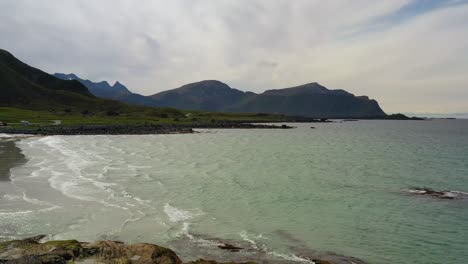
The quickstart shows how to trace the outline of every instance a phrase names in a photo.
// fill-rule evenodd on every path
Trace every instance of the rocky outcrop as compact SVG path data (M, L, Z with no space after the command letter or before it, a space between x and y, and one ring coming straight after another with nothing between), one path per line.
M0 242L0 264L64 264L68 263L83 264L184 264L175 252L170 249L156 245L147 243L127 244L117 241L80 242L76 240L53 241L41 242L46 236L42 235L20 240L16 240L4 242ZM317 258L307 258L307 263L318 264L359 263L365 263L357 259L334 256L330 255ZM238 259L243 259L242 262L220 262L212 260L201 259L184 263L189 264L256 264L248 259L242 258L240 254ZM222 243L219 248L235 254L244 249L230 244ZM270 263L291 263L290 261L274 261ZM261 263L269 263L271 261L262 260Z
M182 264L181 260L172 250L155 245L146 243L129 245L116 241L102 241L91 243L85 243L74 240L60 241L38 242L46 236L39 236L23 240L19 240L0 243L0 263L17 264L29 263L38 264L64 264L72 261L75 263L121 263L144 264Z
M417 195L422 195L440 199L447 199L451 200L456 199L468 199L468 193L459 191L439 191L429 188L413 188L408 191L411 193Z
M59 264L72 263L83 264L87 263L100 264L112 264L116 263L129 264L182 264L182 260L170 249L155 245L146 243L134 244L127 244L117 241L100 241L91 243L79 242L75 240L39 242L46 236L42 235L22 240L17 240L0 243L0 263L11 264ZM188 262L187 264L221 264L216 261L200 259L195 261ZM245 262L240 264L256 264L253 262ZM233 261L225 264L236 264Z

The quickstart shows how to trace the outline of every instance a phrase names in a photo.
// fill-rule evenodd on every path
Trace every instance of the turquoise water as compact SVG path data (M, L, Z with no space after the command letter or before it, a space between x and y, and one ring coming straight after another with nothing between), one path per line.
M116 239L131 242L151 242L170 246L186 260L206 256L223 260L236 259L262 259L270 261L305 262L317 256L334 258L338 255L355 257L369 263L444 263L457 264L468 263L468 200L461 196L453 201L414 195L408 191L413 187L429 187L438 190L468 191L468 120L435 120L430 121L365 121L325 124L295 124L299 128L291 130L208 130L192 135L111 136L59 136L25 139L17 143L29 161L11 170L11 182L0 182L0 238L5 240L45 233L52 239L76 238L81 240ZM216 247L221 242L229 242L246 248L238 253L226 253Z

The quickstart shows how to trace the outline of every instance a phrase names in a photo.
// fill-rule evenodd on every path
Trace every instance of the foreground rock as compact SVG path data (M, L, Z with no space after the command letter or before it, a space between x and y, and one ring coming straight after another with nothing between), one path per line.
M80 242L75 240L39 242L47 236L41 235L35 237L19 240L0 242L0 264L64 264L68 263L85 264L183 264L182 260L170 249L155 245L146 243L132 244L127 244L117 241ZM358 263L364 263L359 261L354 262L344 262L338 259L336 262L323 258L326 260L312 259L306 263L319 264ZM200 259L195 261L186 262L186 264L222 264L219 262L211 260ZM224 244L223 249L233 252L237 252L243 248L228 244ZM255 262L226 262L225 264L255 264Z
M121 242L111 241L101 241L93 243L85 243L74 240L62 241L51 241L43 243L38 241L46 236L39 236L27 239L0 243L0 263L9 263L14 264L31 263L36 264L55 263L60 264L72 261L76 263L122 263L145 264L182 264L181 260L172 250L152 244L138 244L128 245Z
M45 236L42 235L22 240L18 240L0 243L0 263L17 264L60 264L71 263L84 264L89 263L96 264L100 263L105 264L112 264L116 263L129 264L182 264L181 259L170 249L151 244L144 243L128 245L117 241L101 241L90 243L79 242L75 240L40 242ZM201 259L200 260L189 262L191 264L217 264L219 262ZM255 264L252 262L247 262L244 264Z

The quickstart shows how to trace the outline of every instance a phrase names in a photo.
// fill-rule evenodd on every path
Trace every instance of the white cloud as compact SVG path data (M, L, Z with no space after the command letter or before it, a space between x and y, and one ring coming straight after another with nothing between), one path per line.
M98 80L119 80L138 93L149 94L203 79L218 79L238 88L260 92L265 89L286 87L307 82L318 81L331 88L342 88L357 94L365 94L378 99L386 111L449 111L468 111L468 78L465 73L468 69L467 45L468 35L466 31L468 6L464 5L435 10L379 30L371 30L378 19L392 14L413 0L389 0L385 1L357 0L314 1L310 0L142 0L138 1L124 0L50 0L46 1L22 0L0 0L0 47L10 50L21 59L50 72L73 72L83 77Z

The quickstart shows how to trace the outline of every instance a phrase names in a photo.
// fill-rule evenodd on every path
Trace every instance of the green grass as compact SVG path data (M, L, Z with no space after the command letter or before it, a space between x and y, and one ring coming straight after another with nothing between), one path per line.
M62 125L89 125L134 124L177 124L200 123L210 123L214 121L234 121L239 120L251 122L262 121L286 121L286 117L279 115L253 114L242 114L220 113L185 111L182 112L174 109L156 108L138 108L128 106L130 108L121 110L117 116L109 116L108 113L88 114L83 114L80 112L67 109L60 111L44 111L30 110L8 107L0 107L0 122L7 122L11 126L21 126L20 121L24 120L30 122L34 126L38 126L51 125L54 120L61 120Z

